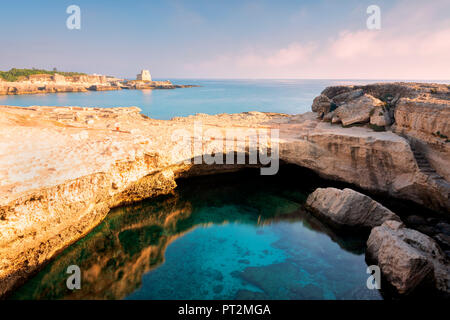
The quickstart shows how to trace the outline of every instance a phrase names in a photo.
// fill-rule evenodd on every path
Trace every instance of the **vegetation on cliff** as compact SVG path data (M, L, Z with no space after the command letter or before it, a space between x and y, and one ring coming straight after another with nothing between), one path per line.
M41 69L31 68L33 69L21 69L13 68L8 71L0 71L0 78L2 78L7 81L14 82L12 81L17 81L24 77L27 77L31 75L40 74L48 74L52 75L55 74L59 74L65 76L86 75L85 73L73 72L67 72L57 71L55 67L52 71Z

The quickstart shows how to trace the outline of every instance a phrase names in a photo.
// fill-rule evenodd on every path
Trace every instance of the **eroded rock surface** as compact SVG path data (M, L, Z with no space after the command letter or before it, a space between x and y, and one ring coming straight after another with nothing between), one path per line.
M405 138L413 152L416 165L422 174L419 179L425 180L442 194L448 193L450 189L450 168L448 161L450 154L450 86L445 84L421 83L377 83L360 86L335 86L326 88L313 102L312 110L317 113L319 119L344 126L355 125L364 126L376 131L391 131Z
M449 193L445 186L438 185L418 168L408 141L393 132L375 132L367 127L344 128L319 120L314 113L290 116L281 114L254 112L211 116L202 114L167 121L150 119L140 113L138 108L31 107L27 108L2 106L0 113L0 295L8 291L39 268L60 250L85 235L103 219L110 208L160 194L169 193L176 185L175 177L204 174L212 174L226 170L235 170L246 165L193 165L190 159L215 154L246 153L245 141L251 141L259 149L278 148L280 160L312 169L326 178L352 183L364 189L386 193L394 197L408 199L445 213L449 212ZM279 129L279 136L269 141L258 141L258 133L272 130ZM194 130L196 122L201 124L200 133ZM232 140L231 150L224 146ZM201 146L186 149L179 146Z
M388 220L392 220L401 221L399 217L391 211L369 197L363 194L347 188L343 190L332 188L318 188L308 196L306 203L307 207L314 213L332 224L341 227L345 227L355 229L370 229L383 223Z
M353 124L362 124L369 123L381 127L389 127L394 121L394 115L399 130L410 130L420 132L430 136L439 136L442 140L449 136L449 124L450 89L448 85L442 84L407 83L377 83L363 86L335 86L326 88L313 102L312 111L317 112L320 117L327 121L333 121L333 123L341 123L345 126Z
M51 75L49 74L34 74L14 82L0 81L0 95L11 95L30 94L45 93L68 92L84 92L88 90L106 90L121 89L117 86L113 86L117 81L110 81L106 76L92 75L87 75L65 76L58 74Z
M448 262L441 250L434 240L428 236L415 230L406 228L401 222L395 221L386 221L381 226L373 228L367 242L367 254L369 258L377 263L386 279L396 288L399 293L404 294L410 293L418 286L430 285L434 286L442 292L449 293L450 277L450 270Z
M409 139L411 144L425 156L427 160L438 173L448 181L450 180L450 167L447 162L450 157L450 99L436 99L438 98L429 99L423 98L410 99L404 98L399 101L395 109L395 126L393 126L393 131L403 135Z
M341 122L344 126L348 126L352 124L359 123L365 123L369 121L373 113L375 108L379 108L383 106L383 102L378 99L373 97L370 95L365 94L356 98L352 99L338 107L334 112L333 121L334 123Z
M316 112L323 116L325 114L326 114L333 110L331 110L331 100L326 96L322 94L321 94L314 99L311 108L313 112Z
M107 91L125 89L169 89L195 87L195 85L175 85L170 81L140 81L136 80L130 81L125 81L122 79L98 75L82 75L66 76L58 74L34 74L29 76L20 78L20 80L11 82L0 79L0 95L14 95L31 94L48 93L71 92L102 91Z

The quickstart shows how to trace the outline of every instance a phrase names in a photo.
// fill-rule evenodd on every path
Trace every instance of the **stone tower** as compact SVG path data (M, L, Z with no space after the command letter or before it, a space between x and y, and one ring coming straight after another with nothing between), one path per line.
M137 74L137 80L148 81L152 81L151 75L149 71L150 70L142 70L140 74Z

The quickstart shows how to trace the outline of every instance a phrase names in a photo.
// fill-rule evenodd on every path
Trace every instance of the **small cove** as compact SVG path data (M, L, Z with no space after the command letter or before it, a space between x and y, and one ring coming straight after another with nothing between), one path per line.
M258 176L258 170L246 170L242 172L178 180L179 185L173 194L114 209L110 213L104 221L85 237L67 248L25 284L11 295L11 299L383 299L379 292L366 289L365 236L339 234L302 209L305 199L321 180L309 171L298 169L281 169L279 176ZM76 264L80 267L82 274L81 289L72 291L66 288L67 266Z

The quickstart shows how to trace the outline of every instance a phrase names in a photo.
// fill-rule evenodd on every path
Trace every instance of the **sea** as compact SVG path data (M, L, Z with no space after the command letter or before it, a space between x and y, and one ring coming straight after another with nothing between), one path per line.
M78 93L56 93L10 96L0 96L0 105L23 106L70 106L93 107L125 107L136 106L142 109L142 113L152 118L165 120L180 116L186 116L201 113L209 114L234 113L253 111L286 113L287 114L297 114L310 111L313 99L328 86L353 84L358 85L383 81L365 80L284 80L280 79L266 80L252 80L176 79L171 81L175 84L185 84L198 85L199 87L173 89L143 90L93 91Z

